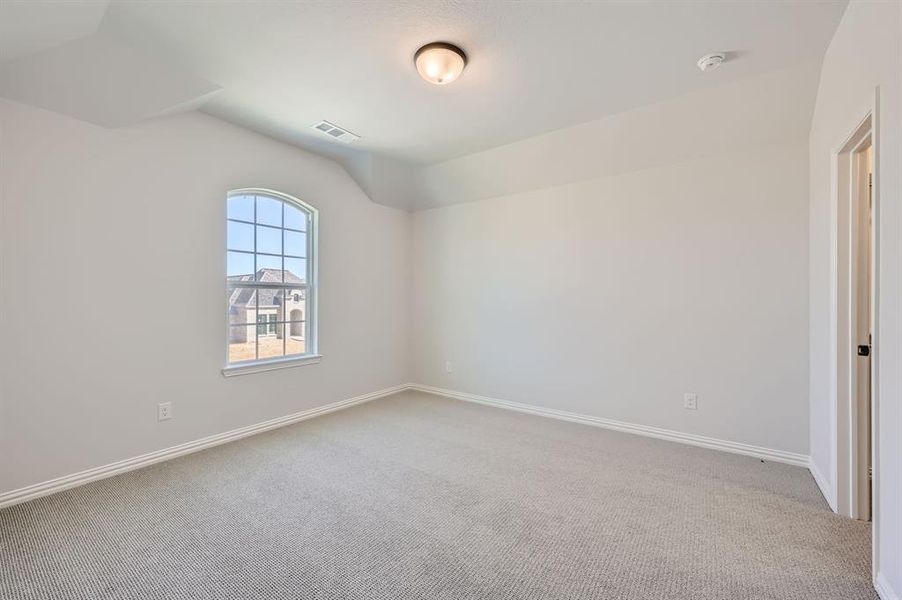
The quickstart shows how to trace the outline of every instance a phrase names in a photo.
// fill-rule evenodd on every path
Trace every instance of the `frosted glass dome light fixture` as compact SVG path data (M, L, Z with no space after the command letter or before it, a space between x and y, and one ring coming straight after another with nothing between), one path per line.
M457 79L464 69L467 63L467 57L463 50L452 44L444 42L434 42L423 46L415 53L414 60L418 72L424 80L437 85L445 85Z

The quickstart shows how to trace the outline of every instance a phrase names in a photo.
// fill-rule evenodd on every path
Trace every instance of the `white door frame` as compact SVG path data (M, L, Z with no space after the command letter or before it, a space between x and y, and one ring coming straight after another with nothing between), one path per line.
M870 376L873 357L860 355L857 351L863 346L871 351L872 319L873 315L872 302L874 296L873 241L872 199L870 176L873 171L873 141L870 131L860 145L852 150L852 184L854 192L852 196L851 277L852 292L850 310L852 317L852 348L851 383L853 407L850 426L851 438L849 442L855 446L850 461L851 474L855 481L851 501L851 514L859 520L870 520L870 492L868 468L871 462L870 435L871 404L870 389L873 383Z
M833 508L837 513L854 518L859 517L858 496L858 444L859 426L857 415L856 390L857 299L855 293L857 245L857 210L855 203L857 180L855 153L870 142L873 154L872 223L870 232L874 254L870 280L873 332L871 355L871 434L873 477L872 481L873 565L877 565L880 472L877 449L879 434L878 412L879 400L878 370L879 342L879 269L880 261L879 224L880 206L879 181L878 88L860 114L861 118L847 130L852 133L833 151L831 198L831 354L833 358L831 371L832 439Z

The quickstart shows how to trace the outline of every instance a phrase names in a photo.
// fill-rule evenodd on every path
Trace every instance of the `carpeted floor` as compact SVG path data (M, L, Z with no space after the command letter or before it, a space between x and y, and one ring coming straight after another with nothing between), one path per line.
M189 599L381 599L613 600L628 599L872 599L869 525L832 515L805 469L408 392L0 511L0 598L11 600Z

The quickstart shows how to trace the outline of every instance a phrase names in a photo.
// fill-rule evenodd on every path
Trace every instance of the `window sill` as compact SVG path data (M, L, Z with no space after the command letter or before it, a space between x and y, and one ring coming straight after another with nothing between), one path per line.
M295 367L313 364L318 364L321 360L322 356L317 354L290 358L284 358L259 361L247 364L240 364L228 366L222 369L222 374L227 377L270 371L280 369Z

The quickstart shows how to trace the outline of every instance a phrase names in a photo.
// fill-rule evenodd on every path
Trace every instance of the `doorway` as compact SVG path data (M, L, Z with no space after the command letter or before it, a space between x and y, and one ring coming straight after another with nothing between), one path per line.
M876 170L877 162L872 113L862 120L836 154L836 198L834 218L834 267L833 276L835 329L833 338L836 361L835 397L836 419L835 441L836 511L840 514L870 522L875 516L874 492L876 479L879 475L874 468L873 453L876 425L875 420L878 391L875 385L875 356L879 349L876 331L877 266L879 258L876 252L879 212Z

